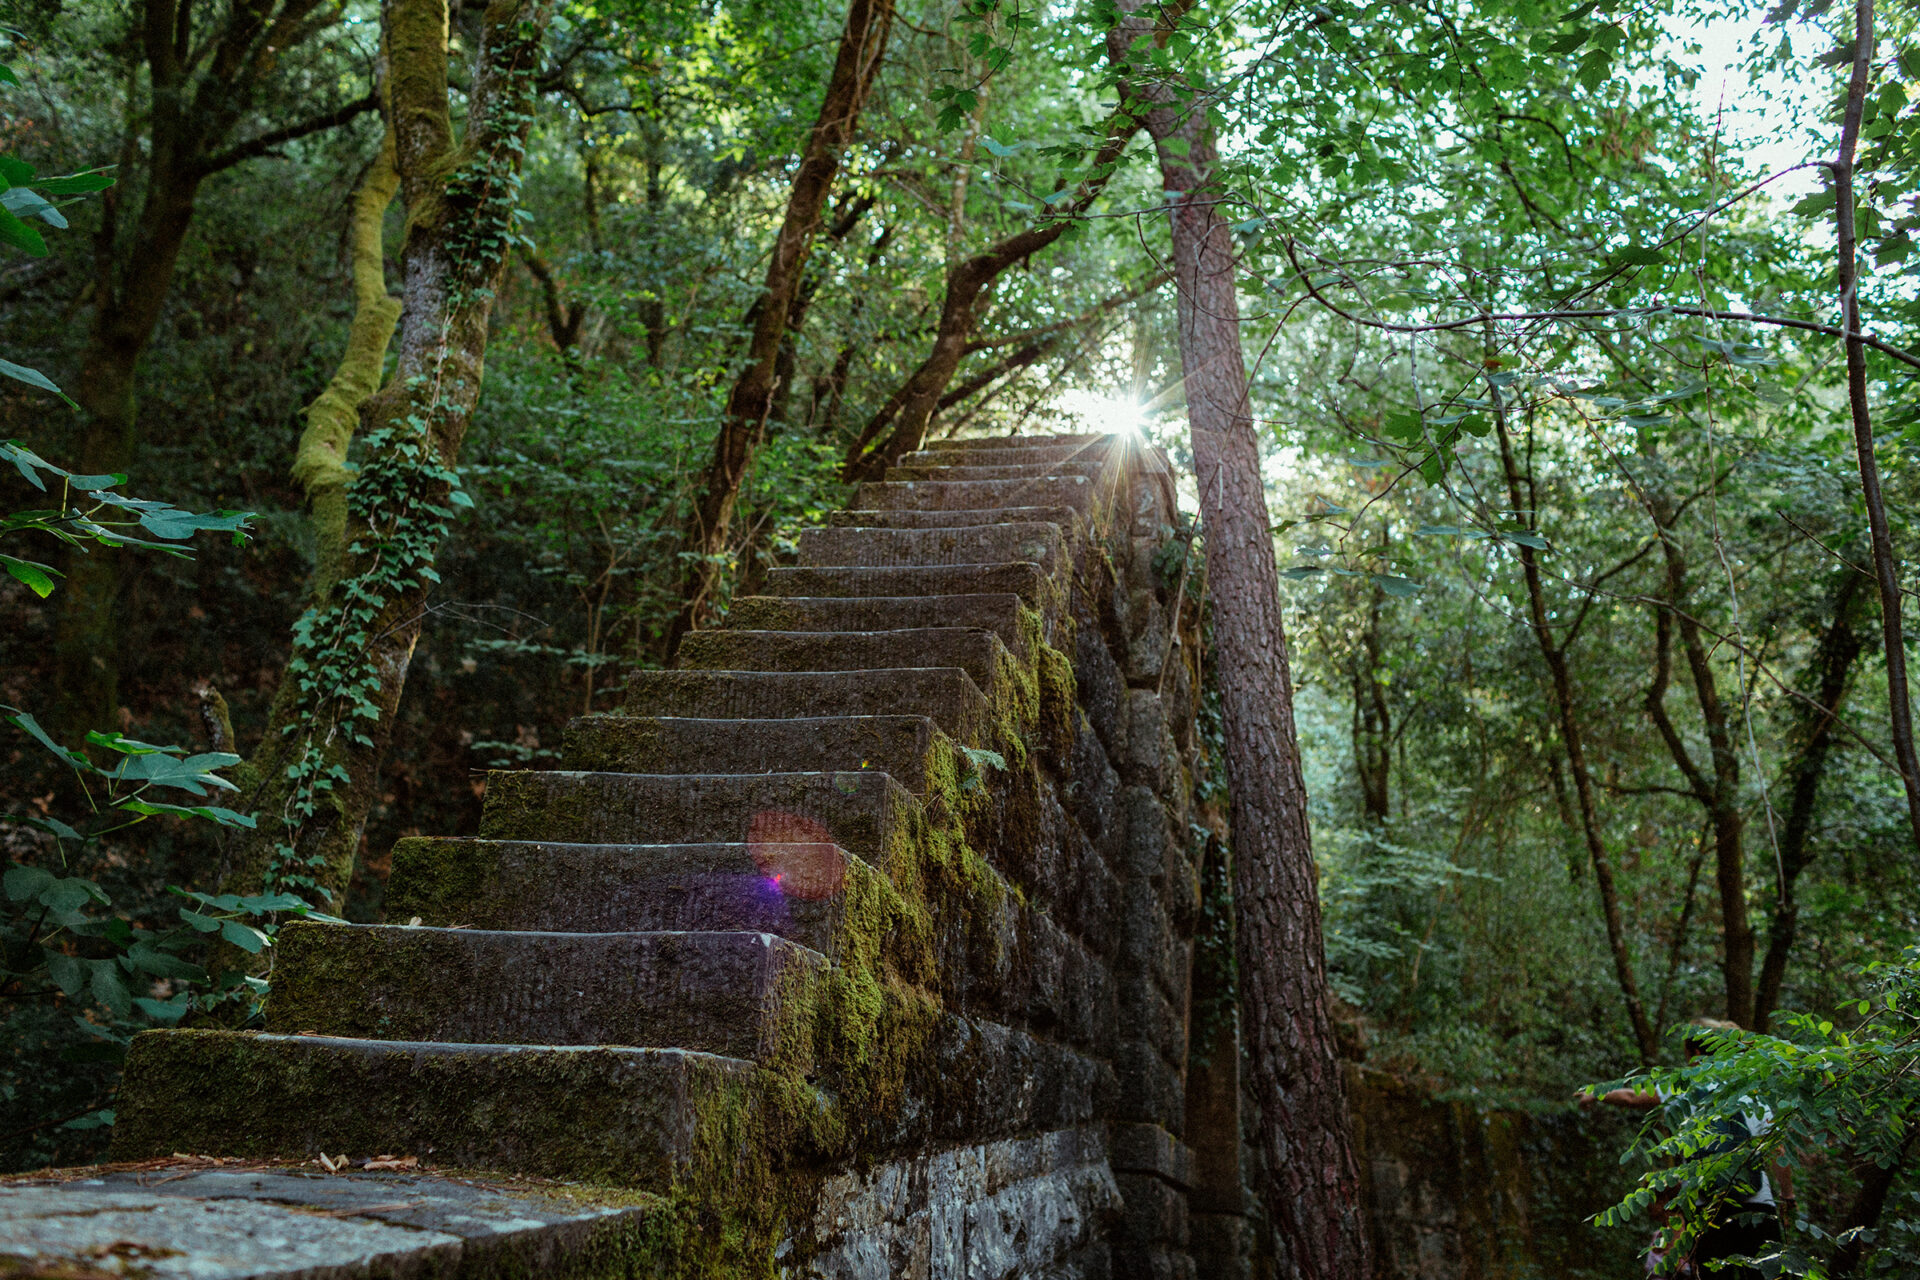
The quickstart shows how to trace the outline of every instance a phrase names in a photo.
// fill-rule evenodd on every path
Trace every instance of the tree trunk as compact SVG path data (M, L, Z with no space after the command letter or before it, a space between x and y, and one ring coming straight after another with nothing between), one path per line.
M1117 118L1087 177L1077 185L1073 199L1044 223L1020 231L949 267L941 312L932 349L850 447L841 473L844 481L871 479L923 444L928 426L970 346L979 308L996 281L1007 270L1058 240L1102 191L1115 170L1121 154L1139 128L1136 122ZM891 423L893 428L881 445L869 451L868 446Z
M551 0L491 0L482 20L464 141L455 144L448 103L446 0L388 0L384 15L396 167L409 216L402 258L404 309L394 376L364 405L366 456L347 489L347 554L334 590L296 622L294 652L263 743L251 762L259 829L236 853L230 883L241 892L263 887L298 890L337 910L347 886L432 586L432 563L448 532L453 507L464 502L454 469L482 382L490 312L512 242L521 159Z
M1205 109L1182 113L1170 85L1127 81L1129 53L1138 37L1156 37L1151 8L1128 0L1107 48L1121 75L1123 103L1144 114L1168 192L1181 352L1205 548L1229 786L1242 1007L1252 1086L1269 1180L1265 1199L1293 1275L1311 1280L1364 1280L1372 1269L1351 1126L1331 1021L1315 862L1312 855L1274 550L1240 342L1234 248L1227 222L1203 193L1213 182L1216 152Z
M1561 739L1566 754L1588 858L1591 864L1612 960L1630 1025L1643 1063L1650 1065L1658 1058L1658 1037L1643 1005L1621 913L1611 860L1601 836L1592 778L1586 756L1565 649L1554 642L1535 549L1522 545L1518 549L1528 593L1530 625L1548 670ZM1530 526L1536 515L1522 488L1523 481L1514 455L1505 410L1496 405L1494 420L1509 499L1516 512L1524 512Z
M1873 0L1856 0L1854 51L1840 146L1831 166L1835 184L1839 291L1843 309L1849 407L1863 498L1868 518L1874 573L1881 606L1883 650L1887 673L1891 739L1904 787L1911 831L1920 846L1920 757L1916 757L1903 630L1901 588L1878 467L1869 400L1858 292L1858 252L1854 197L1855 156L1872 69L1875 45Z
M1723 979L1726 1018L1746 1028L1753 1021L1755 937L1747 905L1744 854L1744 816L1741 810L1739 757L1705 643L1692 616L1685 553L1679 543L1671 503L1657 496L1648 504L1664 556L1668 597L1666 609L1656 605L1656 666L1654 683L1647 697L1647 708L1693 795L1705 809L1713 831L1716 881L1721 906ZM1699 768L1665 711L1664 699L1670 672L1670 644L1673 631L1678 630L1709 747L1711 774Z
M706 619L726 548L731 518L741 488L772 411L777 384L776 369L796 290L843 154L852 137L886 49L893 13L893 0L850 0L836 59L815 125L808 135L758 303L745 364L730 393L711 458L686 529L682 550L686 565L680 591L681 605L666 634L666 653L670 659L684 635Z
M1845 697L1852 667L1864 644L1854 624L1866 578L1847 568L1835 591L1831 617L1812 662L1818 683L1814 696L1817 708L1806 713L1803 727L1804 739L1792 763L1789 807L1780 838L1777 894L1756 992L1753 1029L1766 1033L1772 1015L1778 1007L1788 961L1797 933L1798 903L1795 891L1798 878L1810 860L1808 848L1819 787L1830 752L1834 724Z
M231 147L226 145L286 50L308 38L324 23L311 17L321 0L274 0L230 7L217 30L197 29L185 0L143 0L128 39L134 66L145 65L149 87L146 191L128 244L118 243L118 193L106 204L94 244L97 299L73 392L85 419L77 469L91 473L128 472L140 446L136 401L138 366L158 326L195 210L198 187L211 174L264 151L270 140L288 140L339 124L370 104L369 99ZM70 555L54 641L57 725L71 735L110 725L119 701L117 599L120 589L120 558L76 549ZM130 160L140 151L130 131L122 154Z

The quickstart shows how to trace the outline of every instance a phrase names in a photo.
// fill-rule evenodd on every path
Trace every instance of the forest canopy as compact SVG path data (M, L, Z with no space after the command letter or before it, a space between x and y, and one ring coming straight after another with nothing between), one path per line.
M1575 1086L1681 1058L1674 1029L1702 1015L1779 1037L1876 1023L1865 969L1920 941L1920 795L1906 671L1919 433L1920 44L1911 10L1784 0L1766 11L1702 0L1221 0L1151 7L1146 35L1117 37L1142 7L1109 0L456 1L444 30L365 0L22 0L7 19L0 86L4 453L0 654L8 911L0 1083L6 1168L80 1162L99 1149L123 1044L140 1027L253 1016L278 922L296 915L378 921L396 838L475 831L484 769L552 767L569 718L618 708L627 673L667 665L687 630L724 618L856 484L940 440L1053 431L1129 431L1168 449L1198 510L1170 208L1206 206L1225 219L1291 657L1331 987L1369 1062L1439 1094L1528 1107L1563 1106ZM1169 579L1205 581L1206 529L1163 530ZM1126 104L1142 83L1181 124L1162 130ZM1824 1208L1838 1223L1859 1171L1837 1175ZM1208 918L1231 917L1231 892L1209 881Z

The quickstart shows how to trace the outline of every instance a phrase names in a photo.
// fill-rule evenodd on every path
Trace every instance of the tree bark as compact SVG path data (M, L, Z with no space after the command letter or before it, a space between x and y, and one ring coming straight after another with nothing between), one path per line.
M1883 648L1887 671L1891 738L1907 801L1911 831L1920 846L1920 757L1916 757L1903 630L1899 575L1878 468L1870 407L1858 291L1858 251L1854 199L1855 156L1871 74L1875 43L1873 0L1855 0L1855 45L1839 150L1830 166L1835 182L1839 293L1842 301L1849 405L1862 493L1868 518L1875 580L1880 598Z
M1679 543L1670 502L1656 497L1649 505L1666 566L1667 606L1656 605L1655 679L1646 699L1647 709L1692 795L1704 808L1713 831L1716 883L1721 907L1723 980L1726 1018L1745 1028L1753 1023L1755 936L1748 909L1744 854L1744 816L1741 810L1739 757L1705 643L1691 613L1685 553ZM1671 672L1671 638L1678 630L1709 748L1710 773L1698 766L1665 710L1665 695Z
M395 374L363 407L367 452L347 491L346 556L333 590L296 623L294 652L265 737L250 763L259 828L235 850L229 884L239 892L268 887L302 890L336 910L345 893L434 581L432 563L449 529L459 453L482 383L489 317L511 246L520 168L551 0L492 0L482 16L464 140L455 141L448 101L446 0L387 0L384 15L396 170L409 217L402 257L402 314Z
M1650 1066L1658 1057L1658 1036L1644 1008L1625 931L1611 860L1601 836L1592 777L1585 754L1584 738L1576 712L1573 686L1565 649L1554 641L1535 549L1520 545L1518 551L1528 592L1529 622L1549 675L1561 739L1566 754L1588 858L1591 865L1617 981L1641 1060ZM1515 512L1525 512L1530 527L1536 515L1524 492L1504 409L1496 407L1494 421L1509 498Z
M816 121L806 141L758 304L745 364L730 393L712 455L693 505L681 548L686 564L680 590L680 606L666 633L665 649L670 660L685 634L706 619L726 548L731 519L745 475L764 436L777 388L776 368L794 297L843 154L850 141L883 58L894 12L893 0L850 0L836 59Z
M1026 228L949 267L946 290L933 344L928 354L849 448L842 470L843 481L870 480L923 444L928 426L967 353L981 304L1002 273L1058 240L1107 185L1121 155L1140 126L1131 120L1116 119L1086 178L1079 183L1072 200L1041 224ZM877 448L867 447L891 423L892 430Z
M1852 667L1864 645L1854 623L1866 579L1859 573L1846 568L1834 594L1831 617L1812 661L1817 682L1814 698L1818 708L1804 715L1803 740L1792 762L1789 807L1780 838L1777 894L1755 996L1753 1029L1765 1033L1779 1002L1791 950L1796 940L1799 905L1795 891L1798 878L1812 858L1808 849L1819 788L1830 752L1835 722L1846 695Z
M1129 0L1108 39L1108 54L1122 77L1122 101L1145 118L1168 190L1182 363L1204 535L1230 798L1239 966L1247 1050L1269 1180L1265 1199L1293 1275L1310 1280L1364 1280L1372 1269L1352 1129L1331 1021L1315 862L1312 854L1275 557L1240 341L1234 248L1227 223L1210 199L1217 156L1206 110L1181 111L1172 87L1137 75L1129 59L1136 40L1162 38L1168 10Z
M147 188L128 243L119 244L117 191L93 240L97 299L73 392L85 420L77 469L91 473L127 472L140 446L136 405L137 370L160 319L195 210L198 188L208 175L266 150L267 142L286 141L342 123L373 104L367 99L271 132L238 147L226 145L287 52L333 20L331 12L315 16L321 0L277 0L228 6L218 29L196 31L189 0L143 0L128 38L133 65L147 68ZM75 551L69 556L66 585L55 627L56 723L71 735L108 725L118 704L116 602L120 587L120 557ZM134 126L129 123L124 158L139 155Z

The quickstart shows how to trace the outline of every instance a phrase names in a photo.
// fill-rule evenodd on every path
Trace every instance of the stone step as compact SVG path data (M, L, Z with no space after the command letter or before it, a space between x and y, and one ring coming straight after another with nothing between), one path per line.
M841 670L869 671L903 668L918 664L939 668L957 667L967 672L982 691L991 695L1011 674L1008 669L1015 659L993 631L959 627L940 627L919 629L849 632L714 630L688 634L676 657L681 669L696 670L817 672Z
M1069 506L1022 506L968 510L842 510L829 513L828 524L833 527L910 528L953 528L1002 523L1049 523L1059 525L1070 538L1084 535L1084 523L1079 512Z
M895 844L917 825L918 805L910 792L884 774L873 772L795 772L752 775L653 775L559 771L497 771L489 774L479 834L490 839L602 844L672 843L833 844L885 870Z
M889 715L744 720L597 715L574 719L567 728L562 761L567 768L591 772L626 772L652 774L738 773L751 774L784 771L797 762L832 771L873 770L887 774L913 792L925 792L929 770L952 751L952 744L927 716Z
M813 1056L809 991L827 965L824 956L779 936L757 932L537 932L293 922L280 930L267 1030L358 1039L540 1045L626 1045L694 1050L807 1072Z
M913 452L904 456L897 465L907 467L1054 464L1064 462L1084 462L1105 463L1113 454L1109 439L1099 438L1087 444L1065 443L1034 444L1021 447L984 447L958 448L943 444Z
M759 631L816 632L859 632L956 627L991 630L1019 660L1032 660L1032 624L1023 623L1020 597L1012 593L972 593L962 594L895 597L748 597L734 600L727 615L726 628Z
M919 466L899 465L887 469L886 480L894 482L944 481L951 482L1013 480L1033 482L1068 476L1099 477L1108 467L1104 461L1073 460L1058 462L1020 463L987 465L941 465Z
M1118 437L1110 433L1079 435L993 436L943 440L933 447L945 450L1004 449L1045 449L1066 447L1081 449L1114 442Z
M776 934L837 961L846 907L882 891L873 868L834 845L805 843L583 844L414 836L395 843L386 903L390 920L418 918L430 925L547 932L744 931Z
M770 569L764 590L772 597L845 598L1001 594L1014 594L1031 607L1044 607L1055 599L1059 589L1039 565L1030 562L955 564L913 567L897 566L789 566Z
M625 711L629 716L734 721L843 718L900 715L928 718L956 742L980 746L991 731L989 702L982 690L964 670L956 667L916 667L873 671L771 672L684 670L635 672L629 675Z
M804 566L922 567L940 565L1022 562L1035 563L1051 574L1066 564L1065 542L1059 526L1046 523L1003 523L962 528L938 529L816 528L802 531L798 540L798 562Z
M747 1061L678 1049L485 1045L382 1041L203 1030L171 1030L137 1035L126 1061L111 1152L114 1160L142 1160L176 1152L257 1158L415 1154L425 1163L663 1191L717 1152L701 1149L702 1127L742 1115L759 1070Z
M1069 506L1091 518L1101 491L1095 481L1085 475L1051 475L1037 479L964 479L956 477L917 481L892 479L860 485L853 502L860 508L886 510L973 510L1035 506Z

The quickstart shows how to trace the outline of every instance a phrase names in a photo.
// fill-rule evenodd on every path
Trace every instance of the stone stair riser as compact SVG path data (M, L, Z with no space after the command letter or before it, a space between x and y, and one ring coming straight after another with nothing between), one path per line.
M962 669L920 667L885 671L778 673L679 670L638 672L629 678L625 711L631 716L739 721L912 715L931 719L947 736L967 745L984 745L992 735L992 710L984 693Z
M748 597L734 601L726 619L727 630L851 632L957 627L991 630L1020 661L1032 661L1032 640L1045 626L1039 612L1026 608L1018 595L1011 593L852 598Z
M938 758L955 750L950 739L926 716L885 715L767 719L715 719L598 715L576 719L568 725L562 755L565 768L590 772L627 772L653 774L734 773L772 773L802 760L824 771L879 771L913 792L923 793Z
M1052 575L1066 564L1064 540L1057 524L1036 523L988 525L949 529L874 529L820 528L803 531L798 541L801 566L917 567L1006 562L1030 562Z
M268 1007L268 1031L354 1038L541 1045L628 1045L695 1050L805 1072L812 1066L811 985L818 982L827 961L817 953L771 934L736 932L548 933L294 923L280 934L280 975ZM764 891L777 897L782 890L769 882Z

